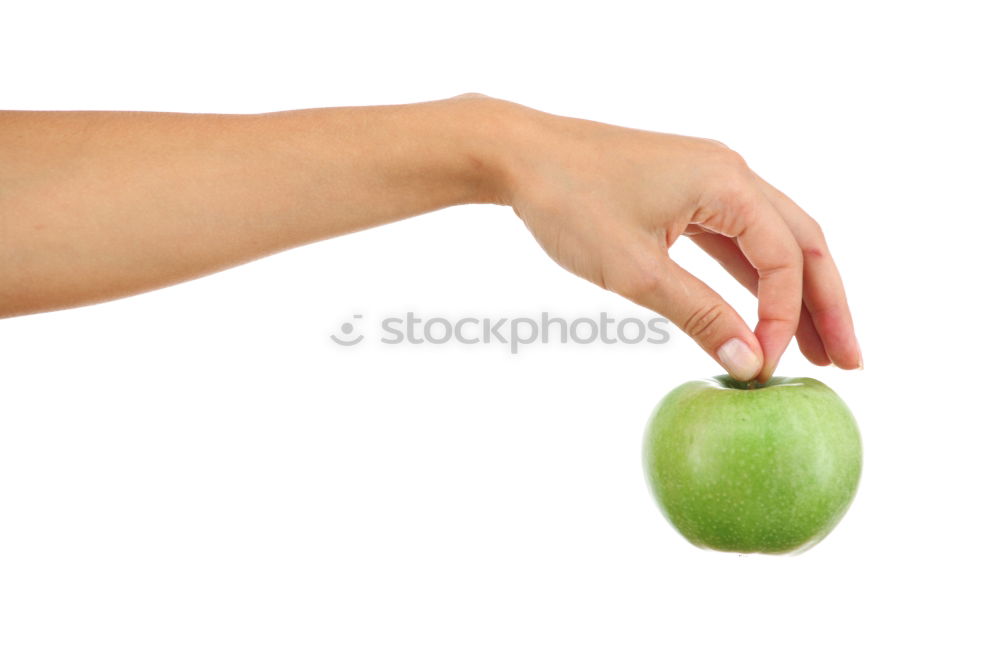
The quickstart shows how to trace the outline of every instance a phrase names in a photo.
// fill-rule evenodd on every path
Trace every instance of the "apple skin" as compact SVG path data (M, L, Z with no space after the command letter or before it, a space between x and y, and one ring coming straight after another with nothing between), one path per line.
M657 406L646 428L642 461L650 487L664 515L687 540L701 548L743 553L799 553L824 539L844 515L856 493L862 466L861 439L857 424L845 403L828 386L812 378L774 378L761 385L749 386L725 375L686 383L671 391Z

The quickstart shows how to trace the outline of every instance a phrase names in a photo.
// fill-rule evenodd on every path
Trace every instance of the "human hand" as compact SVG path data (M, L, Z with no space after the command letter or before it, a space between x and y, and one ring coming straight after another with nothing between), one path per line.
M511 205L549 255L569 271L667 317L691 337L738 380L769 379L793 334L806 358L818 365L834 364L845 369L861 368L862 360L843 286L819 225L794 202L754 173L738 154L717 141L630 129L543 113L518 105L483 97L487 103L504 106L508 124L498 202ZM687 235L759 298L758 323L754 332L719 294L671 260L669 250L681 235Z

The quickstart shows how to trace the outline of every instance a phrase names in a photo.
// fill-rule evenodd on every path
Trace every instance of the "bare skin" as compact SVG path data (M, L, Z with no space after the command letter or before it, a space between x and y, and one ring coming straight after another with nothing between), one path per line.
M738 379L769 379L793 334L810 362L850 369L861 367L861 356L841 280L818 224L787 197L755 174L737 154L716 141L629 129L547 114L512 103L473 94L421 104L301 110L257 115L170 114L122 112L0 112L0 318L95 303L169 285L294 247L459 204L492 203L511 206L552 258L571 272L659 313L679 326ZM686 234L759 298L759 321L754 332L718 294L670 260L669 248Z

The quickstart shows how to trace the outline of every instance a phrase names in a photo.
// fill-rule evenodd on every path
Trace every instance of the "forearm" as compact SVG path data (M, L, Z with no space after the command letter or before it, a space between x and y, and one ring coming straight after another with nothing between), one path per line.
M10 112L0 114L0 317L110 299L174 283L295 246L462 203L491 201L494 176L484 158L491 136L480 107L462 98L412 105L307 110L248 116L109 112Z

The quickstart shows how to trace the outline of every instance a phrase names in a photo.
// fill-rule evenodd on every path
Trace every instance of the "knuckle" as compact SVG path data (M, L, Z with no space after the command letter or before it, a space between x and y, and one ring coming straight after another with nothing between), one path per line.
M757 211L758 199L752 189L741 178L731 178L719 194L726 208L735 216L746 218Z
M705 153L704 157L720 172L728 172L743 173L747 172L749 168L747 163L740 153L721 142L709 139L702 144L705 149Z
M728 151L727 155L721 158L709 175L710 188L716 197L729 207L745 207L756 201L754 195L756 189L752 181L748 167L736 153Z
M694 339L701 339L712 336L722 322L725 311L724 306L718 303L714 303L697 308L688 318L684 323L682 330Z
M809 218L811 222L812 232L809 242L803 245L802 252L805 258L810 259L819 259L828 258L830 254L825 234L820 226L813 220Z
M739 155L724 142L710 138L703 138L699 140L701 145L708 153L721 160L732 160Z
M827 255L826 251L821 247L817 245L809 245L802 248L802 253L805 258L811 260L824 259Z
M754 223L760 212L759 205L759 198L746 180L737 175L730 174L719 179L704 205L704 209L715 211L710 220L712 230L730 237L737 236L741 230Z
M727 148L722 149L719 158L724 165L730 169L742 174L744 172L749 168L747 163L743 157L737 151Z

